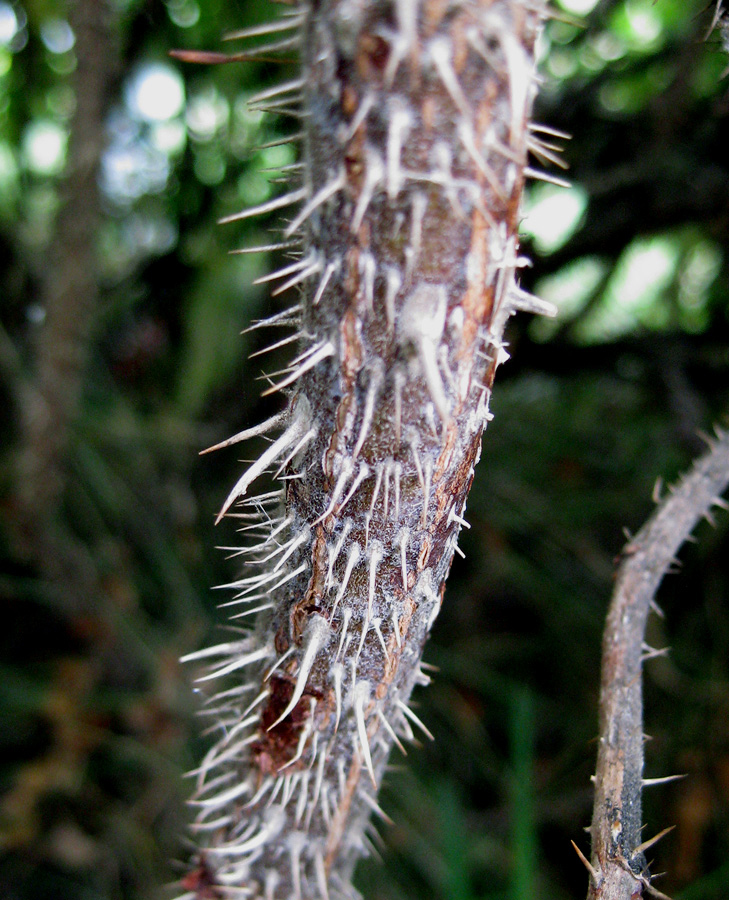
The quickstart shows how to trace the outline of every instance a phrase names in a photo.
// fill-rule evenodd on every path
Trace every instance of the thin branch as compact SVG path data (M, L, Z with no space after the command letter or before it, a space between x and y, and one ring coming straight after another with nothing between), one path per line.
M67 484L74 429L78 416L87 360L91 350L99 293L96 253L101 213L98 185L99 166L106 142L104 119L118 73L117 16L108 0L74 0L68 3L69 21L74 32L77 67L72 80L77 106L71 123L66 167L60 189L62 202L48 251L39 298L46 315L35 344L31 371L26 379L20 370L14 382L18 385L22 430L18 455L14 522L16 550L35 564L44 581L53 587L54 605L66 615L99 614L104 602L93 553L60 522L59 511ZM10 365L15 363L6 342L0 349Z
M20 452L19 487L26 527L33 534L56 514L66 482L67 458L73 425L77 417L99 292L97 270L96 250L101 212L97 185L100 160L105 145L104 116L116 74L115 15L108 3L101 0L79 0L69 4L69 18L76 37L77 68L73 80L77 107L71 125L67 165L61 189L63 201L49 250L40 299L46 315L35 349L35 376L23 399L23 442Z
M710 449L668 494L642 529L625 547L603 637L602 673L600 699L600 737L595 782L595 797L591 829L592 851L588 900L630 900L645 891L649 896L664 897L650 883L643 850L649 843L641 838L641 793L643 785L643 746L642 663L646 656L644 637L647 616L662 578L675 559L675 555L701 518L710 519L711 506L724 505L719 498L729 483L729 434L717 431L717 439L710 441Z

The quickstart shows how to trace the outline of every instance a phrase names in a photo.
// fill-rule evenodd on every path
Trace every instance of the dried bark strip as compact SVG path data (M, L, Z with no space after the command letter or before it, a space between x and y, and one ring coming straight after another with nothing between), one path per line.
M599 721L600 738L595 779L595 797L591 827L592 851L588 900L634 900L645 891L652 896L663 897L651 884L641 846L641 792L645 782L643 776L643 743L642 664L650 654L644 644L646 620L659 585L676 554L702 517L709 518L712 506L725 506L720 497L729 484L729 433L717 432L718 436L709 451L671 491L640 531L625 548L607 618L603 641Z

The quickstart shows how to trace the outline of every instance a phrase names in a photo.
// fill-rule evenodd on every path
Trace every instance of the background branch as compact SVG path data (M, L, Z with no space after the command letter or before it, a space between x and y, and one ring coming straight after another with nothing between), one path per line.
M595 782L595 796L591 828L592 854L588 900L629 900L641 895L643 889L655 897L665 897L652 887L643 851L651 841L644 842L641 836L641 790L647 782L643 777L643 741L642 663L657 652L644 643L646 619L661 581L679 549L702 517L710 519L710 507L723 504L719 497L729 483L729 434L717 432L718 438L710 443L710 449L669 494L637 535L626 545L607 619L603 640L601 689L599 710L600 736Z
M70 22L75 36L78 65L73 79L76 108L71 124L67 165L62 191L63 198L39 298L46 316L35 350L35 376L23 402L23 442L20 455L21 475L19 485L25 527L34 532L44 520L53 520L64 488L70 430L77 415L99 290L96 246L101 218L98 178L101 156L106 142L103 121L115 77L115 22L107 2L80 0L69 5Z

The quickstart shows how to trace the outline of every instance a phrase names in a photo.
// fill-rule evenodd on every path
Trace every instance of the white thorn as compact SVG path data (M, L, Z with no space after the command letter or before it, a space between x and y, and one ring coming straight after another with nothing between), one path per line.
M303 430L303 423L296 419L271 446L250 466L231 491L225 501L214 523L218 524L235 501L244 495L252 482L268 468L280 455L300 438Z
M430 396L444 426L448 425L451 417L447 398L438 365L436 345L423 339L417 344L418 354Z
M332 275L340 265L338 263L330 262L327 265L313 298L313 306L317 306L320 301Z
M308 568L308 564L305 560L301 565L274 584L269 590L269 593L273 593L285 584L303 572Z
M323 341L322 342L311 344L293 359L290 362L285 368L264 376L268 378L291 372L299 365L315 354L327 343Z
M548 183L564 188L571 188L571 182L548 173L542 172L531 167L525 167L524 171L524 175L535 180L539 180Z
M241 332L241 334L247 334L259 329L266 327L281 326L289 327L298 324L299 320L296 313L301 312L302 307L300 303L295 305L281 312L261 320L257 320Z
M266 805L269 807L272 807L282 788L284 783L284 778L277 776L274 781L270 797L269 797Z
M386 272L386 277L387 285L386 289L385 306L389 329L393 330L395 326L396 312L395 299L402 285L402 279L396 267L388 266Z
M371 620L375 590L375 583L377 568L384 555L384 549L382 543L378 541L373 541L370 552L369 573L368 606L367 621Z
M258 145L258 150L263 150L278 146L294 143L294 142L305 139L305 131L300 131L290 135L277 139ZM306 191L303 195L306 196Z
M496 194L503 201L507 200L504 189L492 167L488 164L482 153L478 149L472 127L469 120L462 119L459 123L458 130L458 134L462 144L469 155Z
M370 374L362 420L358 439L353 451L352 458L356 459L367 437L372 421L376 397L380 390L383 378L382 373L378 370L372 370Z
M290 275L308 267L312 261L312 257L308 256L291 264L259 277L252 282L253 285L259 285L283 278L285 278Z
M335 347L331 342L327 341L322 345L318 351L313 354L294 372L282 381L272 386L263 392L261 396L267 396L291 384L312 368L325 359L335 354Z
M262 573L257 575L242 579L235 582L214 586L213 590L244 588L237 597L242 597L255 591L267 583L275 579L276 573ZM251 600L255 598L248 598Z
M340 801L344 799L346 791L346 782L345 763L341 756L337 760L337 775Z
M427 460L425 466L425 473L424 495L423 508L421 520L421 524L424 529L427 525L427 516L430 497L432 473L432 464L431 460Z
M306 647L300 666L295 687L290 701L282 713L274 723L267 728L268 732L287 717L297 705L305 690L308 677L314 664L317 655L329 640L329 625L326 619L314 614L307 629L305 637Z
M369 510L368 526L373 513L375 505L379 492L385 467L382 463L377 466L376 479Z
M401 637L399 627L399 622L396 610L393 608L392 613L393 631L398 648L401 648Z
M327 519L333 512L344 490L346 484L353 472L354 464L351 459L345 459L342 466L340 473L333 489L331 498L328 506L324 512L314 521L313 525L315 526Z
M209 822L194 822L187 827L195 833L218 830L225 827L232 822L232 816L226 815ZM179 900L197 900L193 894L186 894Z
M271 292L272 297L278 296L293 287L303 282L315 274L321 271L322 264L320 260L319 259L307 266L304 270L295 275Z
M572 140L572 135L569 133L564 131L547 125L530 122L528 126L530 131L535 132L543 133L556 138L566 140Z
M501 33L501 42L507 64L509 79L509 87L511 98L510 106L512 115L511 130L511 146L519 146L522 139L522 133L525 126L530 86L532 81L532 69L524 49L512 34L506 31Z
M347 494L340 504L337 510L337 514L341 514L343 509L352 497L359 486L365 479L369 477L370 471L369 467L365 462L361 462L358 473L353 482Z
M641 783L643 787L664 784L683 779L687 777L685 773L676 775L654 778L643 778Z
M353 704L357 727L357 731L362 753L366 767L370 775L375 790L377 790L377 785L369 745L366 728L365 717L365 706L368 704L370 695L370 687L369 682L361 680L355 683Z
M296 647L293 644L278 660L274 665L264 676L263 681L268 681L273 674L288 657L295 652Z
M313 729L312 719L316 702L316 698L310 696L309 718L301 731L295 755L287 763L280 767L279 772L296 763L302 756L308 739ZM285 806L289 798L285 793L284 798L281 805Z
M336 711L334 730L335 735L338 730L341 715L342 701L342 693L343 667L341 663L337 662L331 668L330 673L333 681L335 697Z
M375 102L375 93L370 91L364 97L358 109L346 129L342 137L342 143L346 144L352 139L372 108Z
M390 825L394 824L393 820L385 813L376 801L363 790L361 790L359 795L376 815L377 815L385 822Z
M360 641L356 653L352 662L352 682L355 683L356 679L356 668L365 642L369 627L369 619L368 619L361 623Z
M447 521L447 523L454 522L458 524L458 525L467 529L470 529L471 527L470 523L460 516L455 513L455 505L450 509Z
M364 288L364 294L367 305L370 311L373 311L374 297L374 286L377 269L377 263L374 255L368 252L361 252L360 257L360 269L362 273L362 281Z
M304 16L298 13L293 15L260 25L253 26L227 33L223 37L223 41L230 41L283 32L297 28L304 22Z
M242 642L227 642L217 645L201 649L180 657L180 662L185 663L217 655L223 656L228 655L232 652L242 648Z
M527 140L527 148L538 158L544 163L551 163L562 169L569 168L568 163L559 155L563 149L558 145L540 139L532 135Z
M421 283L410 293L403 308L402 321L403 335L416 349L431 398L444 425L450 422L450 412L446 395L438 364L438 349L445 325L448 295L445 285Z
M311 802L311 810L315 807L318 801L320 794L324 776L324 768L327 757L326 748L323 746L319 753L317 764L314 789Z
M318 429L315 427L308 431L290 452L273 475L274 479L278 479L285 468L290 462L292 462L304 447L310 443L318 434Z
M395 433L397 450L400 446L402 425L402 394L405 382L405 376L401 369L397 368L394 373L394 396L395 418Z
M334 179L322 187L303 207L299 213L285 229L284 234L286 238L290 238L293 234L317 208L323 204L338 192L344 186L346 181L344 173L340 172Z
M347 634L348 628L352 615L351 609L347 608L344 612L342 619L340 642L339 642L336 660L340 658L342 652L343 646L347 646L351 640L351 636L347 639L347 644L345 645L345 638Z
M406 267L408 278L417 260L419 254L422 237L422 225L428 203L428 199L426 195L422 193L416 193L413 197L411 206L412 210L410 237L410 243L407 254L408 258Z
M306 83L304 79L298 79L285 82L263 90L252 96L248 101L249 104L254 104L282 95L299 91L304 87ZM288 24L288 28L295 27Z
M329 562L328 571L325 583L325 591L331 585L333 585L333 567L337 560L352 527L352 520L348 518L344 525L341 535L339 539L332 549L328 544Z
M375 189L384 177L384 166L378 154L367 150L365 157L366 169L359 197L352 218L350 229L352 233L356 233L360 227L374 193Z
M284 544L285 551L272 570L274 572L278 572L295 551L300 546L310 540L311 534L311 529L307 526L297 537L288 542L288 548Z
M326 871L324 860L321 850L317 849L314 854L314 865L317 884L321 896L321 900L329 900Z
M399 539L400 547L401 569L403 586L403 590L407 593L408 587L406 550L410 535L409 529L403 528L400 533Z
M245 717L249 715L261 702L269 696L269 691L265 689L258 694L258 695L248 706L241 715L241 719L245 720ZM234 732L242 727L239 722L232 730L230 734L226 737L226 741L231 737Z
M458 81L456 74L451 64L450 40L440 37L431 41L429 48L430 57L436 68L443 84L456 107L467 120L472 120L472 113Z
M307 197L307 189L301 188L267 202L232 215L223 218L218 220L218 224L223 225L238 221L243 219L260 215L283 208L301 201Z
M241 750L258 739L255 733L239 741L229 747L224 751L207 758L202 767L198 770L201 776L201 783L208 771L229 760L234 759L239 756ZM247 720L246 727L250 726L254 721L257 721L257 715ZM213 749L218 749L222 745L218 745ZM197 774L195 771L188 774Z
M398 748L403 754L405 756L407 756L407 752L404 746L396 734L394 730L384 715L384 714L378 707L377 712L378 717L386 730Z
M514 284L509 291L508 296L508 300L515 309L530 313L553 317L557 315L558 311L557 306L549 301L544 300L526 291Z
M243 248L234 249L228 252L232 255L241 255L277 251L300 247L299 241L289 241Z
M289 802L294 792L296 784L298 780L298 773L287 773L283 776L284 780L284 785L280 807L281 809L285 809Z
M332 814L330 806L330 790L328 784L325 784L322 789L321 794L320 806L325 825L327 829L331 829L332 819Z
M266 870L265 879L265 900L275 900L275 894L276 888L280 879L279 873L272 869Z
M409 719L420 728L429 739L434 740L434 736L432 734L419 718L402 700L397 700L396 704Z
M404 141L410 130L412 120L411 115L399 99L395 97L389 103L387 147L387 191L388 197L391 201L395 199L399 193L402 185L402 171L400 167L400 157Z
M345 570L340 587L330 614L330 620L333 616L337 607L345 594L352 571L359 561L361 554L361 549L359 544L355 542L350 546Z
M378 617L374 617L371 622L371 627L375 630L387 662L389 662L390 657L387 648L381 629L381 619Z
M249 355L249 359L253 359L278 349L301 339L301 334L295 333L268 346Z
M231 802L250 790L248 783L244 781L239 783L227 791L204 800L197 800L191 801L192 805L204 807L220 808Z
M264 659L271 654L270 646L265 645L258 650L238 658L226 666L211 673L196 679L196 683L200 683L229 674L231 672L244 667L254 662Z
M290 858L291 878L295 900L302 900L301 883L301 865L300 860L301 852L306 840L305 835L300 833L294 833L289 839L289 852Z
M284 411L273 416L259 425L244 430L231 437L200 452L200 456L228 446L268 432L285 422L288 413Z
M391 458L388 458L384 463L384 488L382 509L383 511L383 517L386 519L388 515L389 507L389 479L392 468L393 462Z
M306 770L303 774L300 791L295 810L295 822L297 826L299 825L303 816L306 806L306 802L308 798L308 786L310 778L310 771Z

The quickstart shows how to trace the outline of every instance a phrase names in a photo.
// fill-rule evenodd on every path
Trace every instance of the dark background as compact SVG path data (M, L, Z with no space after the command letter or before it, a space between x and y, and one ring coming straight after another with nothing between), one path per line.
M294 62L195 66L169 60L169 49L220 50L222 33L264 20L272 11L255 0L114 0L88 52L68 23L100 3L1 0L0 15L0 590L0 899L5 900L134 900L153 897L182 871L173 862L187 858L184 771L193 767L206 746L189 679L178 657L213 639L224 618L210 589L238 571L214 545L236 543L232 523L213 528L214 513L242 468L235 449L198 459L198 450L272 414L255 379L278 360L246 359L265 336L240 330L276 304L253 281L276 261L228 251L269 241L276 217L217 228L216 219L276 194L276 170L295 161L292 147L256 148L290 132L289 123L246 109L248 95L295 72ZM499 370L462 548L425 658L440 669L416 701L436 741L394 762L381 803L397 824L381 827L383 864L366 862L357 877L367 900L564 900L585 895L587 876L568 841L588 850L601 629L625 529L636 531L650 513L655 479L670 483L703 448L701 433L726 420L729 384L729 81L722 76L728 60L703 0L601 0L583 17L588 0L566 2L546 30L536 119L574 135L564 143L572 190L538 184L530 189L523 247L534 260L522 283L561 306L557 321L514 319L509 336L512 361ZM678 827L650 853L661 890L682 900L716 900L729 896L729 518L718 510L715 529L703 524L659 594L665 617L651 616L648 639L671 654L648 663L646 677L647 776L687 773L687 779L645 793L646 838L670 824ZM61 414L44 440L27 421L42 378L44 335L75 358L57 382ZM106 148L87 188L78 189L80 130L86 141ZM50 326L57 304L72 327L59 338ZM80 123L80 99L97 105Z

